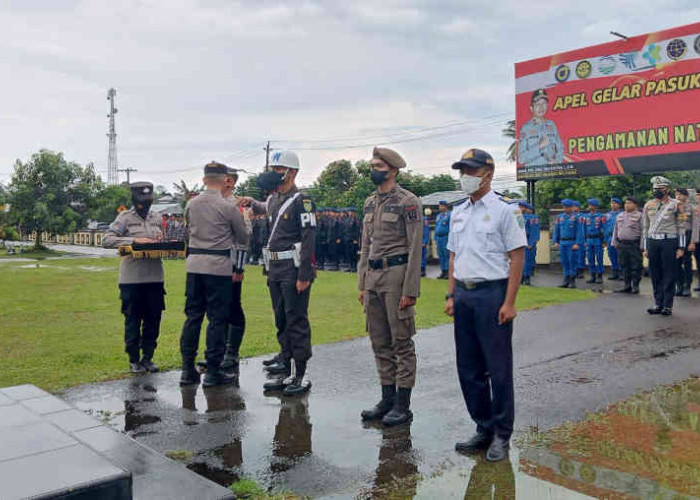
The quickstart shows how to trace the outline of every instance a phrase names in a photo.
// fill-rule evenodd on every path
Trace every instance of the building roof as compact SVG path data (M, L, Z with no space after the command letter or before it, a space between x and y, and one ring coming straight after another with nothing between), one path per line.
M463 191L457 190L452 191L443 191L437 192L421 197L423 207L438 206L440 201L444 200L451 206L467 199L469 197Z
M169 214L182 215L184 212L180 204L176 203L163 204L159 203L160 204L155 204L151 206L151 211L160 214Z

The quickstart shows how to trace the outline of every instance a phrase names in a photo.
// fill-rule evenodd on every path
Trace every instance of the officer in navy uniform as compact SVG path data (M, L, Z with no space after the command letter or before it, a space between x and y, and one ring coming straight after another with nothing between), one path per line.
M356 210L355 207L348 207L347 212L348 216L346 220L345 231L345 237L347 252L347 259L349 266L347 272L357 272L358 260L359 244L362 230L361 225L355 214Z
M327 244L327 225L328 223L326 215L326 209L318 207L316 212L317 224L315 236L315 245L316 265L318 270L323 270L325 264Z
M458 451L469 452L487 448L486 460L501 461L508 457L509 441L513 431L514 410L513 363L512 344L513 320L516 315L515 302L521 279L527 243L522 214L517 205L504 202L490 189L495 167L494 159L483 150L470 149L451 167L460 171L460 187L469 198L453 210L448 245L451 253L448 292L444 311L455 318L454 327L459 381L470 416L477 423L477 433L467 441L455 444Z
M520 201L519 204L523 213L523 217L525 221L526 236L528 241L528 245L525 252L525 262L523 270L522 285L531 286L531 278L533 274L536 263L536 258L537 244L540 238L539 218L534 213L534 207L530 204L524 201Z
M123 257L120 264L119 283L120 295L124 317L125 341L125 350L129 356L131 373L140 373L144 371L154 372L159 370L152 360L157 344L162 312L165 308L164 272L161 259L135 259L128 255ZM149 182L137 182L130 185L133 204L133 209L121 212L110 226L103 241L103 247L110 248L137 243L150 243L162 240L163 236L160 216L150 211L153 198L153 185Z
M583 232L581 238L584 242L585 246L583 250L587 255L591 276L585 283L593 283L602 284L603 262L603 244L605 217L597 211L600 205L600 201L596 198L592 198L588 200L588 213L581 215L581 219L580 230Z
M576 279L578 270L577 253L582 243L579 227L580 219L579 215L573 211L574 205L574 201L569 199L564 199L560 201L565 212L557 216L552 241L555 247L560 250L560 258L564 279L561 288L576 288Z
M437 279L447 279L449 268L449 252L447 249L447 242L449 233L450 217L450 213L448 203L444 200L439 200L439 212L435 221L435 236L441 273Z
M234 244L247 245L249 241L249 231L238 208L222 197L228 166L215 162L211 162L204 167L204 182L206 189L187 203L185 210L185 219L187 224L188 246L185 314L187 318L183 326L180 344L182 363L181 385L191 385L199 383L199 377L195 365L202 323L206 312L208 321L205 356L207 363L207 370L203 383L204 387L234 383L235 378L221 370L228 328L231 317L233 263L231 257L231 250Z
M273 378L264 384L264 390L283 390L283 394L289 396L308 392L311 386L307 371L307 364L312 355L311 342L311 331L308 314L311 285L315 277L313 261L314 255L316 220L315 207L310 197L296 188L295 179L300 167L298 156L292 151L280 151L273 155L270 162L271 170L260 175L258 181L261 188L272 191L265 204L248 198L245 203L252 206L254 213L266 213L270 224L270 234L268 244L263 253L267 263L267 279L277 330L277 336L281 351L276 362L265 367ZM294 361L294 371L292 374L292 361Z
M577 274L576 278L583 278L586 267L586 256L587 258L586 249L584 244L584 240L583 238L578 246L578 249L574 251L574 258L576 263ZM577 216L579 220L579 227L583 222L583 217L585 213L581 213L581 203L576 200L572 200L573 204L573 211Z

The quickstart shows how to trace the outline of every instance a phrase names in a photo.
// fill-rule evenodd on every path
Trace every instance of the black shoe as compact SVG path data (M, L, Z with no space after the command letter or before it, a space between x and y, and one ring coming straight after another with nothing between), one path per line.
M638 282L633 282L632 285L631 293L634 294L638 294L640 293L639 284Z
M279 356L279 354L278 354L273 357L273 358L265 360L262 361L263 366L267 366L266 367L277 363L280 361Z
M203 361L199 361L196 363L197 369L198 369L200 373L205 373L207 370L208 366L206 361L205 360Z
M583 279L585 277L583 272L579 271L576 276L577 279Z
M561 288L568 288L570 283L570 277L566 276L565 276L563 281L561 285L558 286Z
M628 284L627 283L624 287L614 290L614 293L632 293L632 286Z
M395 426L405 424L411 422L413 418L413 414L410 410L410 400L412 389L398 387L397 393L393 408L382 418L382 424L386 426Z
M588 284L592 284L596 283L596 274L594 273L592 273L590 279L586 280L585 283Z
M142 365L140 362L130 362L130 372L134 374L140 374L145 372L146 370Z
M159 371L159 367L153 363L151 359L149 359L143 358L140 363L143 368L148 372L154 373Z
M223 361L221 365L221 370L227 373L238 373L238 357L231 354L225 354Z
M681 296L684 297L690 297L691 295L691 291L690 286L691 285L687 284L682 287Z
M609 278L608 276L608 280L613 281L619 280L620 278L620 276L618 272L616 271L614 271L612 275Z
M283 393L284 396L293 396L303 394L309 392L312 385L307 375L301 376L294 376L289 384L284 388Z
M455 451L466 453L473 453L480 450L487 450L493 440L493 435L485 433L478 432L465 442L457 442L455 446Z
M570 277L569 281L568 288L574 289L578 288L576 286L576 278L574 277Z
M283 374L289 375L291 372L291 367L290 362L284 362L278 361L277 363L269 365L265 368L270 375Z
M490 445L487 451L486 456L486 460L492 462L497 462L508 458L509 448L509 440L504 439L498 436L494 436L493 440Z
M651 315L658 315L662 313L663 308L658 306L656 307L647 309L647 313Z
M695 287L694 286L693 291L700 292L700 285Z
M426 276L426 272L425 268L421 268L421 277L425 277Z
M523 285L527 286L531 286L531 281L529 276L523 278Z
M661 310L660 314L663 316L671 316L672 314L672 308L666 307L665 307Z
M219 369L220 370L208 370L205 375L202 383L203 387L209 387L227 385L234 384L236 380L235 376L231 376L225 373Z
M196 369L193 362L183 362L183 366L180 381L180 386L196 385L200 383L200 373Z
M596 284L602 284L603 282L602 273L598 273L596 276L595 281Z
M382 385L382 399L371 409L361 411L361 417L362 421L374 421L381 420L386 414L390 412L394 404L396 396L396 387L393 385Z
M282 374L274 377L265 382L262 389L266 392L269 391L280 391L292 383L293 379L292 375L286 376Z

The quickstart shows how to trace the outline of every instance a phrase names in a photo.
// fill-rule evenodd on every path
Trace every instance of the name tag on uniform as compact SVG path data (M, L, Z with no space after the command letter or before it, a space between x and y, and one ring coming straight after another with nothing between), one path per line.
M487 222L490 221L490 214L489 216L488 214L484 216L483 220Z

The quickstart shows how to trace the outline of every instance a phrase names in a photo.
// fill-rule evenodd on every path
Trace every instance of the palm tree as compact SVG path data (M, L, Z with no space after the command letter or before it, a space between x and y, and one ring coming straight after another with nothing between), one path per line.
M180 199L180 204L184 207L192 195L196 195L200 192L202 188L197 184L190 188L186 184L184 180L181 180L177 183L172 183L175 191L175 196Z
M506 124L506 128L502 129L502 133L504 137L512 139L513 141L508 149L507 155L507 159L512 162L517 162L517 150L516 127L515 120L509 120Z

